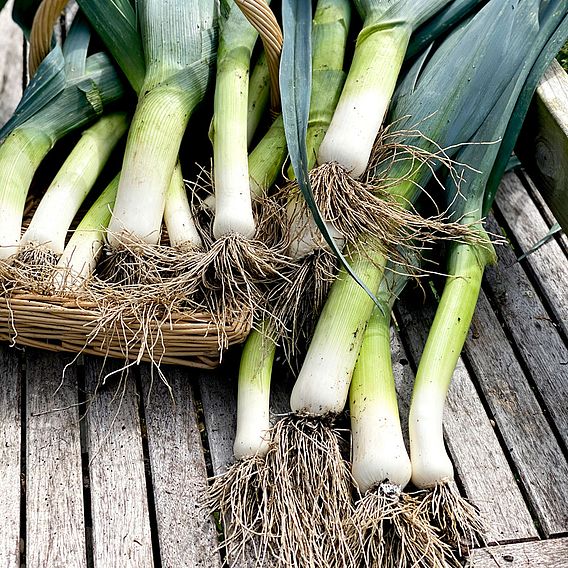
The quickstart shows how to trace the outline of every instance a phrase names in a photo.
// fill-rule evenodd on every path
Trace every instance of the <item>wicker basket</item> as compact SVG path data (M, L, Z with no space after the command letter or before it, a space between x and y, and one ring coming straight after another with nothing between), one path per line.
M213 368L219 364L222 352L221 348L244 341L249 331L249 319L245 317L219 330L212 322L211 314L173 315L158 327L150 328L142 341L136 337L140 332L140 326L135 319L124 321L121 331L124 335L103 330L94 335L94 322L98 314L96 305L67 298L42 296L20 292L12 292L10 298L0 297L0 340L24 346L30 346L59 352L82 353L135 361L135 360L202 368ZM159 338L150 350L147 345L149 338Z

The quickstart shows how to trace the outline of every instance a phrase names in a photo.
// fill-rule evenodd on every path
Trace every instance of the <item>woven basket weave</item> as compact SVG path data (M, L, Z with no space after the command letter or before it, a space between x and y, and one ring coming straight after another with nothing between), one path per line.
M58 352L82 353L128 360L135 360L202 368L213 368L219 364L222 351L220 345L226 346L244 341L249 331L249 323L245 317L223 328L221 337L218 328L212 324L211 314L171 315L167 322L149 329L144 339L147 343L152 338L159 338L151 350L135 336L140 333L140 326L135 319L124 321L120 333L103 330L93 337L94 322L98 314L96 305L67 298L42 296L15 291L11 293L10 298L0 297L0 340L15 344L40 348Z

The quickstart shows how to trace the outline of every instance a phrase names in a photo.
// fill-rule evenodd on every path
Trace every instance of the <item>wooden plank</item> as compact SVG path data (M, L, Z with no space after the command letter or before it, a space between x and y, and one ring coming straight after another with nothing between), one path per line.
M554 60L540 82L538 89L517 144L515 151L529 171L554 214L564 229L568 230L568 77L558 62Z
M496 197L496 203L507 224L514 230L514 237L524 252L528 251L532 246L548 232L549 228L517 176L513 174L507 174L503 179ZM562 327L566 335L568 335L568 272L565 267L568 261L556 240L551 241L527 257L525 263L527 263L538 281L540 293L544 295L556 319Z
M568 565L568 538L560 538L536 542L512 544L504 546L490 547L473 551L471 560L468 566L476 568L564 568Z
M524 271L517 261L514 252L510 246L497 246L498 261L497 266L486 268L484 281L488 291L505 324L507 335L514 343L518 349L518 354L537 388L566 448L568 445L568 414L566 410L566 400L568 400L568 349L559 334L555 326ZM494 219L488 219L488 229L494 233L499 230Z
M500 542L532 538L539 536L494 430L494 426L488 417L469 374L460 358L451 383L444 413L444 429L447 445L459 478L469 499L479 508L489 528L488 540ZM434 309L432 305L422 306L417 302L399 302L399 322L407 343L410 347L410 354L416 364L419 360L433 316ZM410 369L406 368L407 379L399 384L403 414L407 415L411 394L413 379L408 379Z
M20 480L21 462L21 413L20 409L21 395L20 370L18 352L3 345L0 348L0 431L2 436L0 446L0 519L2 519L2 528L0 532L0 566L8 568L18 568L20 564L20 506L21 484Z
M23 69L23 35L20 29L10 18L14 0L9 0L4 8L0 13L0 127L8 120L16 107L22 95Z
M143 568L153 566L153 556L141 432L134 378L129 376L117 387L117 377L107 379L108 384L97 388L100 378L101 360L88 357L85 363L85 379L88 396L93 398L86 416L87 435L86 439L89 462L94 568L105 568L112 566Z
M28 348L26 353L27 415L26 438L26 567L31 568L48 566L55 568L86 567L86 552L81 455L77 382L75 367L69 367L63 376L64 368L71 358Z
M481 293L472 323L472 330L466 343L465 352L511 457L514 462L534 512L537 516L543 532L548 536L568 531L568 465L564 456L515 355L485 295Z
M229 368L226 364L218 370L201 374L199 380L199 388L203 409L205 426L209 444L209 449L214 475L218 475L224 472L233 461L233 446L236 429L236 367Z
M201 373L199 381L199 385L205 425L213 469L215 475L222 473L234 461L233 454L233 443L236 430L237 384L238 364L236 360L226 361L221 368L211 372ZM289 411L289 394L291 386L288 381L280 378L271 388L271 409L273 421L278 415ZM247 560L239 563L238 568L256 568L252 546ZM271 564L268 559L263 563L267 568L271 568Z
M548 226L552 227L557 221L549 207L529 176L522 170L517 170L517 175L522 178L524 185L528 188L528 192L540 211ZM568 234L564 230L555 235L555 239L559 244L565 255L568 257Z
M205 425L210 447L210 452L213 469L215 476L223 472L233 461L233 444L236 431L237 386L238 362L233 361L214 371L201 373L199 380L200 395L203 407ZM290 411L289 404L289 395L292 386L287 377L281 377L276 370L279 379L273 382L271 389L271 401L270 405L273 421L276 416Z
M221 566L216 533L211 517L204 512L201 505L203 495L207 486L207 475L200 434L196 418L196 408L188 371L177 368L164 369L169 390L158 377L152 377L149 364L141 367L146 427L161 561L162 568L176 568L184 566L215 568Z

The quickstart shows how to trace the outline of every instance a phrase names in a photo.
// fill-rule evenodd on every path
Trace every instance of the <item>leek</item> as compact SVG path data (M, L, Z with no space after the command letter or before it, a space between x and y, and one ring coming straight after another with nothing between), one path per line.
M158 244L167 190L172 176L183 134L191 115L204 96L208 87L216 48L215 19L215 2L202 0L190 3L147 0L137 4L146 68L144 81L140 89L137 107L128 136L118 193L110 225L108 238L111 248L118 250L122 241Z
M220 21L220 37L218 50L213 125L214 172L216 201L213 234L216 239L226 235L237 234L246 239L252 238L256 230L249 187L249 180L247 154L247 122L250 57L258 34L235 3L226 6Z
M546 48L550 41L559 47L568 36L568 9L563 2L535 2L523 5L531 11L526 23L532 27L523 38L527 46L524 60L483 125L471 140L473 144L460 151L460 160L478 170L466 172L460 191L466 199L453 199L458 189L449 187L450 208L467 223L475 224L482 238L479 245L454 244L449 252L446 284L418 368L412 400L409 421L413 483L419 487L433 489L427 499L432 516L452 546L458 546L462 542L472 545L483 539L483 525L476 510L459 496L453 485L453 467L444 447L442 422L444 403L454 369L466 338L475 307L485 266L495 260L494 252L481 223L481 213L488 180L500 149L498 143L488 145L482 143L491 140L502 140L522 90L532 92L536 87L536 77L544 70L544 63L552 59L555 51Z
M356 0L355 4L364 22L358 37L355 51L345 85L328 131L321 145L318 155L318 163L337 162L354 178L360 177L367 168L373 145L389 105L413 30L445 7L452 0L429 0L418 3L411 0Z
M82 127L102 114L104 107L123 96L123 87L113 66L103 52L91 56L87 59L84 73L71 81L54 97L27 120L13 129L0 147L0 258L7 258L15 252L20 238L22 218L26 196L34 173L43 159L58 139L75 129Z
M190 205L188 201L187 194L180 164L178 162L175 168L167 191L164 214L164 221L168 234L171 246L188 251L192 251L203 248L203 244L200 236L194 221Z
M258 126L268 106L269 96L269 88L270 82L268 66L265 52L263 51L260 55L252 71L249 83L247 121L247 146L250 146Z
M102 252L105 240L107 228L111 218L112 210L118 189L119 175L117 175L104 190L85 215L73 233L57 264L57 269L54 279L54 285L56 290L61 293L72 290L84 288L91 279L93 272Z
M36 255L38 254L56 259L63 253L67 232L76 213L97 179L116 145L127 129L128 121L126 113L115 113L105 116L83 133L81 138L68 157L41 200L27 229L21 239L19 246L19 251Z

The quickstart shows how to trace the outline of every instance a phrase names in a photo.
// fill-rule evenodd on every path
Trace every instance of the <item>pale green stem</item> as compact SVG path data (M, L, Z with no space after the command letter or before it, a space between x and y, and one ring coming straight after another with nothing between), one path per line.
M361 176L367 168L373 145L387 111L405 55L412 30L411 26L395 22L375 25L367 21L359 35L354 55L344 87L330 126L319 150L318 163L337 162L355 178Z
M58 255L62 254L65 246L65 239L72 221L84 200L92 188L107 162L111 153L128 128L129 120L125 112L111 114L102 118L93 126L84 132L43 196L26 231L21 239L20 246L33 245L47 249Z
M379 296L383 312L375 307L369 321L354 372L350 388L350 413L352 429L352 472L362 494L385 481L404 487L411 478L411 465L404 443L400 422L394 376L392 366L390 339L390 325L391 303Z
M236 5L232 4L226 19L221 22L221 33L218 51L216 80L214 102L213 135L215 199L215 217L213 227L213 235L217 239L230 234L237 234L248 240L254 236L256 229L249 186L247 128L250 57L258 34Z
M54 143L54 139L39 128L30 128L22 127L13 131L6 139L0 147L0 259L7 258L16 252L21 233L22 220L27 194L35 172Z
M247 146L250 146L252 140L260 122L268 106L270 95L270 75L264 50L260 55L254 67L250 77L248 95Z
M341 270L331 289L319 319L304 362L291 394L291 407L294 412L320 416L339 413L343 410L348 396L349 386L366 327L374 306L374 301L345 270ZM384 256L370 248L365 255L355 252L348 256L348 260L353 270L371 291L376 291L382 278L386 260Z
M57 266L59 270L55 277L55 284L60 290L73 289L81 286L91 277L101 253L104 244L107 228L111 219L112 212L118 188L120 175L117 175L100 195L85 215L72 235L59 260Z
M492 249L488 239L486 246L452 243L449 255L448 275L442 296L421 357L415 381L410 412L409 421L413 483L418 487L431 487L439 482L453 479L453 468L444 446L442 425L444 404L450 383L470 326L480 289L485 265L492 260Z
M247 339L242 353L239 371L237 409L237 428L234 446L234 457L238 459L255 456L264 456L269 448L269 440L266 434L270 427L270 416L269 409L271 376L276 347L276 343L272 340L273 330L269 322L264 320L259 330L252 330Z
M175 247L187 248L191 249L204 247L202 241L195 224L189 202L181 168L180 163L177 162L167 191L164 215L164 220L168 233L170 244Z
M167 190L169 186L183 136L190 116L200 99L176 87L157 87L140 97L129 132L117 198L109 229L109 245L118 247L123 239L133 239L150 244L157 244L159 240Z

